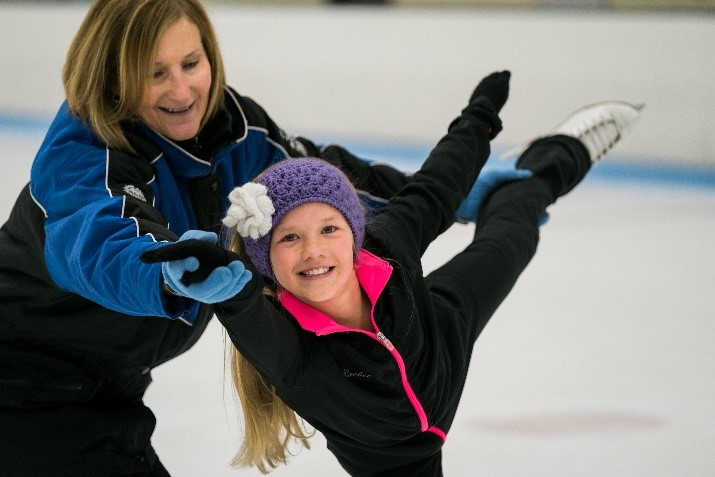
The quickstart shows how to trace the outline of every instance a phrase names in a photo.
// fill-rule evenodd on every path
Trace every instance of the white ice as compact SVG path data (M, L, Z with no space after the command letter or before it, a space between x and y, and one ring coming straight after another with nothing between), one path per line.
M444 448L444 467L446 476L585 476L709 477L715 474L715 266L715 193L712 189L590 178L552 207L550 221L543 229L538 253L476 344L469 380L454 424ZM157 369L145 399L159 420L152 444L174 477L260 475L256 470L233 470L227 465L239 443L241 429L224 364L225 339L219 323L214 320L195 348ZM0 128L2 188L0 192L0 213L5 221L17 193L29 176L29 164L43 136L40 131ZM272 476L344 476L320 435L315 436L312 451L302 451ZM455 225L436 241L424 257L425 269L432 270L471 239L472 226Z

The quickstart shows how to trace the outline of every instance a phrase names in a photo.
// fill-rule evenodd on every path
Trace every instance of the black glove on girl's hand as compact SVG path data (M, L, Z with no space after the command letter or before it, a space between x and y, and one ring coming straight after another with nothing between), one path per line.
M475 89L470 99L470 103L482 96L490 100L498 114L508 99L509 89L510 71L506 70L499 72L495 72L482 79Z
M198 268L194 271L185 271L180 279L183 284L187 286L204 281L216 267L225 267L235 260L240 260L239 256L234 253L223 248L217 244L214 244L195 238L175 242L143 253L140 258L144 263L152 263L178 261L194 256L199 262Z
M237 254L222 248L217 244L217 237L215 233L196 230L189 230L183 234L178 241L143 253L139 258L146 263L160 263L165 286L174 294L211 304L226 300L238 294L252 278L252 272L248 270Z

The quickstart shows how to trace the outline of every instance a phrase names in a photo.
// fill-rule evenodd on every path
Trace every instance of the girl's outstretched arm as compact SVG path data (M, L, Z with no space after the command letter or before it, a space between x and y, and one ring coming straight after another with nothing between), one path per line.
M447 132L433 149L419 171L415 173L411 180L393 199L385 211L374 219L373 226L393 230L396 235L391 242L397 246L415 246L420 257L432 241L454 223L456 211L466 196L490 154L490 142L502 128L498 113L508 95L510 73L505 71L492 74L483 79L475 89L468 104L450 125Z

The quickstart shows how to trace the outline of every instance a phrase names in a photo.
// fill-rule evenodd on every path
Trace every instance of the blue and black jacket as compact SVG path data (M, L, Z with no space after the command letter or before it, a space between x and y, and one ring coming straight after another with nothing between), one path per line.
M143 264L138 257L158 241L175 240L188 229L219 231L229 191L253 178L271 163L293 156L320 156L343 168L369 196L390 197L408 178L390 167L370 165L334 145L320 149L305 138L292 138L282 131L256 102L226 87L224 108L211 119L196 139L178 144L136 121L122 126L136 154L109 149L84 122L71 114L66 103L59 110L33 163L30 182L22 191L8 219L0 231L0 406L31 408L53 402L87 402L98 399L134 399L142 396L150 381L150 369L188 350L200 337L213 313L211 307L180 297L167 298L160 290L160 267Z

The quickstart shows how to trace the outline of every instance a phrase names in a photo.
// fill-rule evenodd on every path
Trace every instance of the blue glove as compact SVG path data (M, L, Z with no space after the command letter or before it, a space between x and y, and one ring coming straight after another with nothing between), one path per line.
M481 171L477 179L465 199L456 212L456 222L463 223L476 222L478 213L485 198L489 194L499 185L511 181L527 179L533 176L532 171L525 169L505 168L491 167L485 167Z
M140 259L146 263L161 263L163 277L166 284L174 293L205 303L217 303L235 296L252 279L252 274L236 254L217 245L217 235L212 232L188 230L177 242L145 252Z

